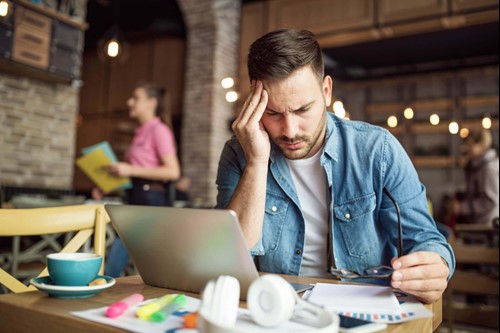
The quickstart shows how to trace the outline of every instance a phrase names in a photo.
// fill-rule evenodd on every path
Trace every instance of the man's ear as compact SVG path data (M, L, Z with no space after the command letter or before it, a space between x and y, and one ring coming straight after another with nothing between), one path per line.
M328 108L331 104L332 100L332 96L333 84L331 76L327 75L326 75L323 81L322 87L325 100L325 104Z

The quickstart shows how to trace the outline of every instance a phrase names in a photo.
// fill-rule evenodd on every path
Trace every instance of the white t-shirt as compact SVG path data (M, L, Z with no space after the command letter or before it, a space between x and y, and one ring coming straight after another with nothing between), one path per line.
M326 272L327 262L327 248L328 220L327 197L328 191L326 175L324 170L320 163L321 153L321 149L315 155L307 159L293 160L286 160L298 195L302 211L305 221L305 243L303 257L300 271L300 275L315 277L332 277Z

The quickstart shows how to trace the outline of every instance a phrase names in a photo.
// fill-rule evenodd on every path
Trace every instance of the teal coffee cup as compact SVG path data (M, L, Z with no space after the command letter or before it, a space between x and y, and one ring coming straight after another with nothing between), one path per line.
M64 286L86 286L96 278L102 263L103 256L91 253L55 253L47 255L47 266L50 278L55 285Z

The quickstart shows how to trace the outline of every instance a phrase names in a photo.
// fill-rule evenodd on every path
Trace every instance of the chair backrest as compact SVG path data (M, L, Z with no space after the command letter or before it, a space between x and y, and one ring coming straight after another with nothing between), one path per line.
M456 238L450 241L456 260L456 269L448 284L444 315L451 333L454 332L454 323L459 322L467 324L498 329L499 307L493 303L483 306L466 300L480 300L489 303L489 300L499 299L499 281L498 272L499 262L498 231L491 226L472 224L455 224Z
M462 270L460 266L464 264L469 265L496 267L498 270L499 262L499 251L498 246L489 246L486 244L465 244L458 239L451 244L456 258L457 268L449 284L450 288L458 292L477 294L499 296L498 276L494 274L488 274L477 272Z
M103 205L77 205L75 206L68 206L45 208L19 209L0 209L0 236L25 236L44 235L60 233L76 232L69 242L62 248L61 252L77 252L93 234L94 236L94 252L105 257L106 224L111 221L105 210ZM0 283L15 293L36 290L34 286L27 286L6 271L0 268ZM48 275L47 267L38 276ZM99 273L102 274L104 266L104 260Z

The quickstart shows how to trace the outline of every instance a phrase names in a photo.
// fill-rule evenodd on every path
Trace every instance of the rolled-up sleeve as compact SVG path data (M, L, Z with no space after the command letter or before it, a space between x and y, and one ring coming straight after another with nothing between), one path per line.
M225 209L228 205L238 185L246 163L243 151L236 138L234 137L226 143L221 154L219 162L216 182L218 193L216 207L218 209ZM262 243L262 239L260 239L258 243L249 251L252 256L264 254L264 247Z

